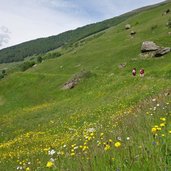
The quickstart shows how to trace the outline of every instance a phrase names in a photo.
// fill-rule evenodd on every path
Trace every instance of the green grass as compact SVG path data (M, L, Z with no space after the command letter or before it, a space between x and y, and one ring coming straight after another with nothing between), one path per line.
M165 25L171 14L164 16L161 15L166 9L171 8L171 3L142 12L115 27L109 29L99 36L92 36L86 39L80 41L71 47L63 48L59 50L63 55L59 58L47 60L40 64L24 72L13 72L0 81L0 106L1 122L0 153L1 159L0 170L5 171L13 171L20 165L26 170L29 161L31 170L69 170L73 171L82 170L127 170L157 170L169 170L170 160L170 146L171 142L170 125L170 96L165 97L163 92L170 92L171 82L171 54L168 54L161 58L141 58L140 53L141 44L145 40L150 40L154 41L161 46L170 46L169 30ZM82 70L90 71L92 75L88 78L82 79L74 89L66 91L62 90L62 85ZM155 140L151 129L155 124L159 125L162 117L166 118L167 125L159 132ZM145 78L140 78L138 74L136 77L132 77L131 72L133 67L145 69ZM131 24L137 33L134 38L129 37L130 31L124 29L125 24ZM94 134L86 133L90 140L87 141L83 135L89 127L96 130ZM47 163L51 157L55 159L55 165L49 169L45 168ZM53 149L65 154L49 156L47 150ZM82 145L90 148L83 152L81 148L70 151L75 147L71 147L74 143L76 147ZM127 63L126 67L122 69L117 68L120 63ZM120 148L116 148L113 144L118 141L122 144ZM151 110L148 108L153 108L158 104L157 110ZM104 150L108 143L110 150ZM156 98L158 102L152 102L152 98ZM157 25L156 29L151 29L153 25ZM100 137L100 133L104 133L104 138ZM123 140L117 140L118 135ZM130 141L125 140L130 136ZM75 156L70 156L72 152ZM165 137L161 136L165 133ZM62 147L66 144L66 148Z

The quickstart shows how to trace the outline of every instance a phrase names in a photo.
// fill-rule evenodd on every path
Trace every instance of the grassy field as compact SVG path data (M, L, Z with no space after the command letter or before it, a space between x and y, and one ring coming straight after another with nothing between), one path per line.
M72 47L60 49L60 51L63 55L59 58L47 60L40 64L24 72L15 72L10 74L0 81L0 112L1 116L0 125L1 134L0 141L0 170L4 171L23 170L28 170L40 171L44 170L67 171L106 171L115 170L119 171L126 170L137 171L141 170L146 171L171 170L171 98L169 94L171 91L171 53L159 58L144 58L140 56L140 50L142 42L146 40L151 40L155 42L159 45L169 47L170 43L169 29L166 24L171 14L162 16L163 12L171 7L171 3L169 3L143 12L130 18L126 21L118 25L107 30L102 34L93 36L75 43ZM83 70L88 71L92 74L81 80L77 86L71 90L63 90L62 86L76 74ZM145 77L132 77L131 71L133 67L145 69ZM126 23L133 25L131 30L125 30ZM132 29L138 33L132 38L130 35ZM121 69L117 66L123 63L127 64L125 68Z

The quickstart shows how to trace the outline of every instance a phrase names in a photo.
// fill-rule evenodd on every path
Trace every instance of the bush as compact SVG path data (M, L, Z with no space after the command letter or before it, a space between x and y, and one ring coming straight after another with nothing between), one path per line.
M21 71L25 71L30 68L34 65L35 65L35 62L33 61L27 61L23 63L19 66Z
M41 63L42 62L42 58L43 57L39 56L37 58L37 63Z
M0 74L0 81L3 77L4 79L4 76L1 72Z
M51 59L59 57L62 55L60 52L53 52L51 53L47 53L49 54L45 55L44 59Z

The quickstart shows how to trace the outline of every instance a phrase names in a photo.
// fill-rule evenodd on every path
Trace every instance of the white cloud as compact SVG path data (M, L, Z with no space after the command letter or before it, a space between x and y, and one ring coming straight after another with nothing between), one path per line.
M2 48L13 45L36 38L49 36L58 34L58 33L78 27L82 26L86 24L98 21L109 18L142 6L159 2L163 1L161 0L125 0L116 1L112 0L88 0L84 1L80 0L0 0L0 27L4 26L10 30L10 33L4 33L0 32L0 48Z

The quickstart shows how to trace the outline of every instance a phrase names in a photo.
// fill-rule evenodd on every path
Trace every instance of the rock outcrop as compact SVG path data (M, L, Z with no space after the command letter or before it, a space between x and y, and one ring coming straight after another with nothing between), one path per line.
M147 52L155 51L159 49L159 45L158 47L154 42L150 41L146 41L142 43L141 50L142 53Z
M82 71L79 73L75 75L74 76L74 77L65 83L62 89L65 90L69 89L73 89L81 80L81 79L89 77L91 73L90 71L83 71L85 70Z
M127 64L125 63L121 64L120 65L119 63L118 68L121 69L125 68Z
M171 50L171 48L167 47L163 48L159 48L155 53L155 57L159 57L164 55L170 52Z
M170 52L171 50L171 48L169 47L161 47L155 44L154 42L150 41L146 41L142 43L141 50L142 54L145 58L147 56L155 57L159 57L164 55Z
M130 35L132 36L136 34L136 31L131 31Z
M125 27L126 31L127 30L131 28L131 25L130 24L126 24Z

